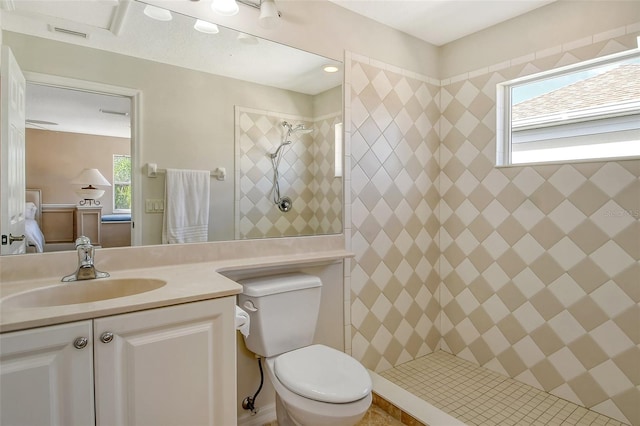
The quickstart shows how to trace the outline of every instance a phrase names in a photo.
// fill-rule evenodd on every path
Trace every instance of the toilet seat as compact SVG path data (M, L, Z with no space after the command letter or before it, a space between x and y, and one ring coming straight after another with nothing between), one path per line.
M372 389L371 379L365 368L355 359L344 353L323 345L310 345L275 357L274 364L274 373L278 380L289 390L303 397L322 402L333 403L347 403L359 400L369 395Z

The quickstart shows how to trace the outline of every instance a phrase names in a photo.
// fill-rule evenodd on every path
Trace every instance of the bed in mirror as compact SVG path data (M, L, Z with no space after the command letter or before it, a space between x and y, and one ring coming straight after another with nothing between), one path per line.
M157 21L144 14L145 4L134 1L90 2L17 0L13 11L2 10L3 44L10 47L27 79L25 187L41 191L39 211L44 225L66 208L76 212L67 218L70 229L54 231L71 241L76 235L81 185L73 180L84 169L98 169L108 182L100 199L89 201L89 207L99 209L99 229L104 246L161 244L165 206L174 201L165 198L166 169L210 170L207 241L341 233L342 227L343 182L341 177L342 111L342 67L340 62L219 26L216 33L195 30L196 18L174 12L172 21ZM44 251L71 248L57 241L46 229ZM329 64L338 67L338 73L327 73L322 69Z

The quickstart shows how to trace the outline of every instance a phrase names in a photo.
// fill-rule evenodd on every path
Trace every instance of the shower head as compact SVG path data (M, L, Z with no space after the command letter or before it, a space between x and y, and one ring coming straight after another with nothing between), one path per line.
M287 128L287 137L294 133L307 134L311 133L314 129L306 129L304 125L304 124L301 123L295 126L295 127L291 124L286 121L282 121L282 126Z

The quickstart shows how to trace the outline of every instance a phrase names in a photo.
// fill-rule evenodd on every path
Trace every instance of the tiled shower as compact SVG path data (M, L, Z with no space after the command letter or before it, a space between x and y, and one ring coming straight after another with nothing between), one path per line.
M342 228L342 179L334 176L334 128L341 120L341 113L337 112L311 118L236 106L236 148L237 180L240 184L236 186L236 239L241 239L339 233ZM281 191L292 199L292 210L283 214L272 201L273 177L274 169L268 154L275 152L283 138L283 120L296 124L303 124L314 132L307 135L293 135L289 138L293 143L287 148L279 166Z
M640 160L628 160L495 168L496 83L636 47L637 24L547 49L459 76L437 80L353 54L347 54L346 121L351 168L347 179L348 243L356 256L345 275L350 284L347 347L367 368L380 372L441 349L463 359L626 423L640 425L640 367Z

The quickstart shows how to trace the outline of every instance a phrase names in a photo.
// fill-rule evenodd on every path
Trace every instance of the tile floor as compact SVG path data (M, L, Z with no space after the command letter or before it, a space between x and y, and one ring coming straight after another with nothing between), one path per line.
M495 425L541 426L554 425L578 425L621 426L625 424L539 390L531 386L509 378L442 351L437 351L433 353L382 372L380 375L447 413L470 425L490 426Z
M378 406L372 405L367 412L363 418L358 422L356 426L403 426L403 423L399 420L398 420ZM265 426L278 426L277 420L272 422L264 425Z

